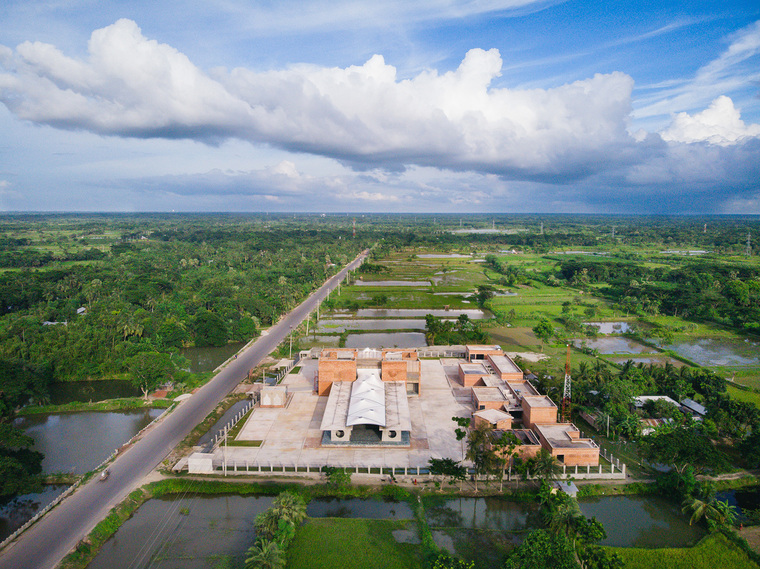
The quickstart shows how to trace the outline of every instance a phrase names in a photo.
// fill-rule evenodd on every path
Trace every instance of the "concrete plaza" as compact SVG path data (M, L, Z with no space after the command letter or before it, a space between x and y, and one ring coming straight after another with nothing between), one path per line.
M237 437L237 441L263 441L260 447L228 446L226 450L222 447L214 449L214 464L221 465L226 451L228 470L243 471L260 467L307 467L333 466L367 468L387 467L402 468L426 467L430 458L451 458L459 461L462 457L462 443L456 440L454 416L471 417L473 410L469 389L462 388L457 378L457 365L460 359L421 360L421 394L408 396L412 427L409 447L368 446L364 447L321 446L322 433L320 426L328 398L315 395L314 380L317 370L317 360L302 360L300 373L286 376L281 384L288 386L288 402L284 408L257 408L248 418Z

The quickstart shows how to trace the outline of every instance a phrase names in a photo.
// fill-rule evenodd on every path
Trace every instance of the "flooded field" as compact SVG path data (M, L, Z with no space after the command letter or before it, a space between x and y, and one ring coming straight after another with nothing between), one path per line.
M350 348L372 348L376 349L387 348L403 348L424 347L428 345L426 341L424 333L414 332L404 332L402 333L379 333L349 334L347 337L345 347Z
M664 347L671 350L688 359L702 366L748 366L760 364L760 344L748 340L744 341L735 341L705 338L693 340L681 341Z
M417 254L416 257L423 259L438 259L453 258L462 259L467 258L467 259L471 258L471 255L457 254L451 253L453 254Z
M471 319L484 319L492 317L491 313L483 310L477 309L435 310L437 309L358 309L356 316L358 318L424 318L426 315L431 314L436 317L456 319L460 315L465 314Z
M17 425L35 440L35 449L45 454L42 465L44 473L63 472L81 474L89 471L98 465L114 451L162 413L164 409L140 409L114 412L81 412L27 416Z
M389 280L387 281L357 281L353 284L357 286L380 287L428 287L432 284L428 281L409 281Z
M598 333L607 335L608 334L622 334L628 332L631 328L627 322L617 321L619 322L584 322L585 325L589 326L593 326L598 329Z
M218 566L242 567L246 550L255 543L254 521L257 515L269 508L273 501L273 497L257 496L207 496L193 495L191 491L188 496L152 499L141 506L132 518L126 521L113 537L108 541L87 569L111 569L125 566L125 560L131 560L131 566L138 567L201 569ZM221 565L222 559L228 555L232 563Z
M656 350L633 340L627 338L617 337L607 337L609 338L586 339L582 340L578 339L572 341L576 347L584 346L590 349L596 350L601 354L628 354L657 353Z
M680 505L655 496L602 496L578 500L582 511L587 517L596 517L605 527L608 537L600 544L609 546L624 547L654 548L667 547L689 547L695 545L707 532L699 525L689 525L688 519L681 511Z

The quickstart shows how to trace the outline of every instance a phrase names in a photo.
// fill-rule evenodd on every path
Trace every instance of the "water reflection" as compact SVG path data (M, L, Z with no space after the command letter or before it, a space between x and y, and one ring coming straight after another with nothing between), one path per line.
M319 518L326 517L349 518L385 519L414 519L413 512L407 503L394 501L383 501L371 499L343 499L324 497L314 498L307 506L307 516Z
M43 473L68 472L79 474L87 472L95 467L114 451L162 413L164 409L140 409L116 412L83 412L26 416L19 425L36 443L34 448L45 455L42 465Z
M9 536L51 502L68 487L64 485L50 485L44 487L40 492L21 495L0 504L0 542Z
M595 517L605 526L608 536L601 544L610 546L623 547L658 548L663 547L691 547L705 535L705 530L697 525L690 526L687 517L683 515L679 505L654 496L603 496L599 497L584 498L579 501L582 512L588 517Z
M130 560L133 567L200 569L212 566L223 556L230 556L232 560L231 567L242 567L246 550L255 543L254 521L257 515L272 506L273 498L264 496L205 496L193 494L190 481L187 495L150 500L141 506L134 516L125 522L113 537L106 542L97 557L88 565L88 569L109 569L125 566L124 560Z
M55 382L50 387L50 402L55 405L60 405L72 402L86 402L91 401L96 402L116 398L135 397L141 394L140 390L127 381L119 380L101 380L97 381Z
M424 333L410 333L379 333L349 334L346 339L345 347L350 348L372 348L376 349L387 348L403 348L424 347L428 345L426 341Z
M200 373L212 371L239 351L244 344L237 342L218 347L194 347L184 348L180 350L180 354L188 360L189 364L188 372L196 373Z
M508 532L514 532L525 531L539 526L538 511L534 504L512 502L496 497L466 498L447 499L441 502L431 500L426 509L427 520L431 527L457 527L462 528L496 530Z

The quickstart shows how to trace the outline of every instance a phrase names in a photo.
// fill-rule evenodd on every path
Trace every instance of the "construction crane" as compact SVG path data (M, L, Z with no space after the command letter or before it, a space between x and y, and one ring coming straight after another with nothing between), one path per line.
M570 364L569 360L570 352L570 347L568 343L567 348L567 352L565 370L564 385L562 402L561 419L563 423L571 420L571 385Z

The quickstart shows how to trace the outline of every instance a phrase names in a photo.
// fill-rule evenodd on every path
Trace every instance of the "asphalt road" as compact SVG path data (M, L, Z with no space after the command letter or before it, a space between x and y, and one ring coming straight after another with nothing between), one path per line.
M111 473L107 481L101 482L95 478L81 487L0 552L0 569L53 569L66 554L104 518L112 507L121 502L168 454L243 378L289 334L290 330L302 322L332 290L345 278L347 271L355 269L366 255L366 251L271 328L268 334L261 337L242 352L201 389L148 431L141 439L116 458L109 468Z

